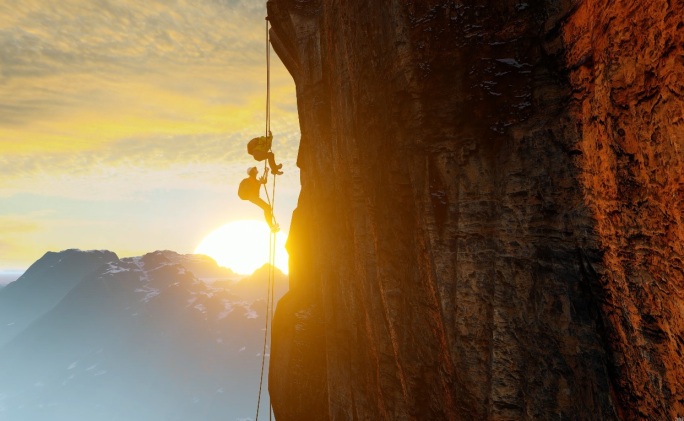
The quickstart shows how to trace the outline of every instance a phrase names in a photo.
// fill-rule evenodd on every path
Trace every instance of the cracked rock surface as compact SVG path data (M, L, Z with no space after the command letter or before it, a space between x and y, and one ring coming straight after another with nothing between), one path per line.
M597 0L495 1L395 1L269 0L272 46L295 79L302 136L298 158L302 187L290 234L290 290L279 302L275 314L269 388L277 420L361 420L673 419L684 414L684 121L684 3L661 0L605 3Z

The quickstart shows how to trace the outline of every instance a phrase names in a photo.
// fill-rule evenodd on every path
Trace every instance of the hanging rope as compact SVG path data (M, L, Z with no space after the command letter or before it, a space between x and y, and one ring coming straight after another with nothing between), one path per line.
M270 131L270 82L270 49L269 26L269 21L267 16L265 20L266 22L266 64L267 76L266 80L267 84L266 101L266 136Z
M255 420L258 421L264 374L267 345L269 332L269 325L272 329L272 324L274 309L274 289L275 267L276 236L278 234L272 229L269 236L269 260L265 322L259 389ZM267 82L266 95L266 109L265 134L268 138L270 131L270 53L269 22L267 16L266 21L266 78ZM268 203L271 207L272 220L271 223L275 225L277 223L274 212L276 181L276 175L273 173L272 193L269 197L268 189L264 183L264 188ZM272 420L272 414L271 405L269 399L269 420ZM267 168L267 160L264 160L264 175Z

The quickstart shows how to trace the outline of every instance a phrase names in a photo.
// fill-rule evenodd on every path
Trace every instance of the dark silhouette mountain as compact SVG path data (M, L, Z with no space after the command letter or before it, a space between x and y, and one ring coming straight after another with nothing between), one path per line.
M141 257L119 259L113 254L85 274L72 270L79 281L60 277L60 282L72 285L63 297L13 336L0 350L0 419L31 421L36 420L230 420L250 417L255 409L263 339L266 281L259 282L259 272L238 284L226 282L207 283L201 280L193 271L214 279L228 279L235 274L220 268L209 258L164 251L151 253ZM49 254L50 259L41 259L18 281L21 289L8 287L0 292L0 300L10 291L17 308L37 302L35 295L40 295L49 273L68 273L61 265L92 259L91 252L69 251ZM284 284L283 276L275 280Z

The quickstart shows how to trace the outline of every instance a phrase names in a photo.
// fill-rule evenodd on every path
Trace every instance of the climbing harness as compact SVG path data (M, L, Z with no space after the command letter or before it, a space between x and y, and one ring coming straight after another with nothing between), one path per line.
M267 345L269 333L269 327L272 328L272 324L274 308L274 288L275 266L276 237L277 231L271 228L269 240L269 257L268 280L265 320L264 338L262 354L261 369L259 388L255 420L258 421L264 374ZM266 137L270 132L270 54L269 21L266 16L266 86L266 123L265 121ZM268 188L264 183L264 188L268 204L271 206L272 222L271 220L272 227L277 225L274 211L275 199L276 180L277 174L273 174L273 178L271 195L269 195ZM272 408L269 398L269 420L272 420ZM267 163L264 159L264 174L268 168L266 167Z

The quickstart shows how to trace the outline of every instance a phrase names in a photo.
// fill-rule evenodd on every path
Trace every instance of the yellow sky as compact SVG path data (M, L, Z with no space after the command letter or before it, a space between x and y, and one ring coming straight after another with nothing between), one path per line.
M154 0L142 2L129 0L6 0L0 3L0 220L0 269L23 269L46 252L70 248L109 249L123 257L161 249L192 252L205 234L234 219L260 219L260 209L238 199L235 192L246 167L255 163L245 152L246 141L264 131L265 82L264 29L265 2L246 0ZM295 163L299 137L294 84L275 54L272 58L272 128L275 135L274 150L279 161L283 161L287 173L279 181L279 206L275 211L286 233L300 187Z

